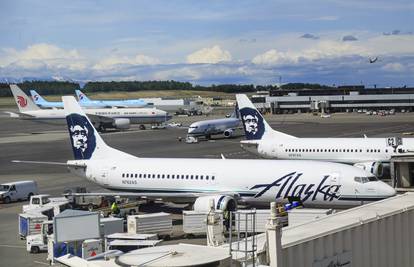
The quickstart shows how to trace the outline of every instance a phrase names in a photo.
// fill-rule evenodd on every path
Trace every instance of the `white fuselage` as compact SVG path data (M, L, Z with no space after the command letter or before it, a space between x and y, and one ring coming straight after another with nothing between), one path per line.
M296 196L301 198L307 206L349 206L358 205L365 201L376 200L394 195L395 191L389 186L382 182L377 180L365 183L356 182L355 177L368 177L370 173L348 165L333 163L305 161L300 162L292 161L246 160L218 159L171 159L137 158L132 157L112 159L70 161L70 163L87 164L86 170L70 168L73 172L86 178L106 188L118 191L155 193L162 197L174 196L178 197L182 194L196 193L215 194L221 195L224 191L239 195L241 201L250 204L262 205L274 201L282 201L291 196Z
M191 135L195 136L208 135L221 134L223 133L227 130L235 130L240 124L240 120L236 118L221 118L223 119L218 119L201 121L195 122L190 125L188 130L188 134Z
M389 142L389 138L277 138L268 139L245 141L241 141L242 148L266 158L291 159L297 159L320 160L353 164L363 162L369 162L373 161L384 162L389 162L392 156L400 155L407 153L414 152L414 139L403 139L403 144L394 148Z
M111 118L115 119L118 118L125 118L129 119L131 123L160 123L171 119L171 116L165 111L153 108L117 108L107 109L103 108L101 109L85 109L86 114L99 116ZM42 120L55 119L65 119L66 117L65 111L62 109L42 109L44 110L39 110L20 112L29 116L28 119L38 119Z

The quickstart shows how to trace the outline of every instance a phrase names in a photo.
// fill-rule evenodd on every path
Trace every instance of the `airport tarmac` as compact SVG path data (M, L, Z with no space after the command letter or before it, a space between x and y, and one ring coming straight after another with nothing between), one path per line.
M11 163L11 159L62 162L73 158L66 129L66 124L52 125L10 118L2 115L0 119L1 128L0 133L0 183L26 179L37 180L40 192L55 195L60 195L65 188L75 186L86 186L90 190L97 191L102 189L86 180L70 174L65 167L45 165L19 164ZM178 141L179 137L185 138L186 128L172 128L156 130L140 130L134 129L123 132L112 132L103 134L103 139L111 146L140 157L159 157L220 158L222 153L227 158L257 158L241 149L239 143L241 136L230 139L216 137L212 140L191 144ZM368 116L364 114L333 114L331 118L321 118L310 114L270 115L266 117L273 128L301 137L360 137L365 134L369 137L386 137L399 135L406 132L414 132L414 114L408 113L385 117L375 116ZM17 214L21 212L21 207L25 202L0 205L0 266L35 266L48 265L45 254L32 255L25 251L25 242L18 238L18 231ZM194 117L174 117L172 121L181 122L187 126L194 121L214 118L218 116L198 116ZM190 240L190 242L200 242L200 240Z

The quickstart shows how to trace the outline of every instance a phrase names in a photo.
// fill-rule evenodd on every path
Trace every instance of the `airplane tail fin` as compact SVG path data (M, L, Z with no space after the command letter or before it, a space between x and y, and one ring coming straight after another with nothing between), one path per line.
M96 159L102 159L110 156L119 158L125 156L133 157L128 154L110 147L103 140L76 100L73 96L63 96L62 99L66 116L67 125L70 138L75 159L77 160Z
M268 137L293 138L296 137L273 130L253 104L248 98L245 94L237 94L236 96L237 102L245 133L247 140L257 140L264 139Z
M81 102L89 102L90 100L83 92L79 90L75 90L77 97L80 103Z
M17 85L11 83L10 88L20 112L25 112L29 111L40 110L40 108L35 104L31 98L27 96L27 94L22 91Z
M42 103L42 102L44 103L49 101L46 100L39 94L34 90L30 90L30 93L34 102L37 104Z

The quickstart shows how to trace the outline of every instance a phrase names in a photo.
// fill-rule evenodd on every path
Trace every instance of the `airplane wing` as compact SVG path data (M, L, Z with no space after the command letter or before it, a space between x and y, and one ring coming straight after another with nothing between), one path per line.
M172 200L177 199L181 201L185 198L190 202L199 197L205 196L222 195L229 196L235 198L236 200L240 198L240 194L236 192L227 191L207 192L187 192L177 193L159 192L155 193L147 192L124 192L113 191L109 192L101 192L79 193L68 193L63 195L67 197L70 196L109 196L132 197L138 197L146 199L157 199L161 198L167 200Z
M21 118L25 119L34 118L34 116L22 113L18 113L6 111L4 113L8 114L11 116L9 117L16 118Z
M10 162L17 163L34 164L38 164L53 165L57 165L70 167L81 168L85 168L87 167L86 164L82 163L76 163L58 162L53 162L35 161L31 161L17 160L13 160Z

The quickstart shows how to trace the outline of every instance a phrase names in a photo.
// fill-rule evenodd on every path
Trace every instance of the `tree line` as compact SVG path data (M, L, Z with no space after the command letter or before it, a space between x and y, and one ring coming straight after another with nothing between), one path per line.
M330 87L317 84L295 83L285 84L280 87L273 85L258 85L256 86L252 84L248 85L228 84L204 86L198 85L194 85L188 82L170 81L121 81L117 82L113 81L109 82L87 82L82 89L85 92L100 92L121 91L125 91L129 92L138 91L177 90L186 90L209 91L229 93L250 93L258 91L268 91L281 89L320 88L328 88ZM74 90L81 89L79 83L64 81L26 81L17 85L27 93L32 88L42 95L58 95L73 94ZM0 97L8 97L12 96L8 83L0 83Z

